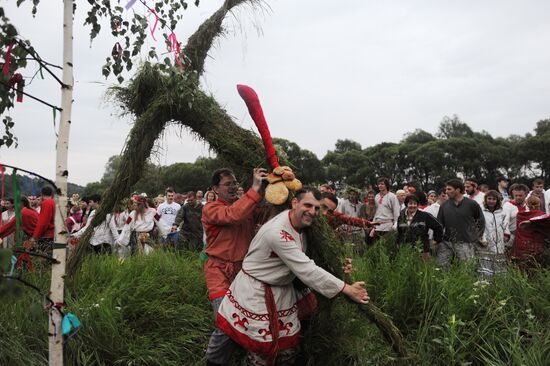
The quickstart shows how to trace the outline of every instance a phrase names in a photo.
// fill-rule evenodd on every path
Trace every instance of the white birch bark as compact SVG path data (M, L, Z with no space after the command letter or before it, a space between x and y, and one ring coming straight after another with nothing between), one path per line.
M58 188L56 199L55 230L54 243L67 243L68 235L65 225L67 202L67 188L68 172L67 168L69 135L70 129L72 104L73 84L73 0L64 0L63 35L63 68L61 96L62 96L61 105L62 110L61 114L56 151L56 178L55 182ZM63 366L63 341L61 323L62 319L60 313L52 309L49 316L49 366ZM50 296L55 303L64 303L64 282L67 252L66 248L54 248L53 255L60 263L52 265L52 272Z

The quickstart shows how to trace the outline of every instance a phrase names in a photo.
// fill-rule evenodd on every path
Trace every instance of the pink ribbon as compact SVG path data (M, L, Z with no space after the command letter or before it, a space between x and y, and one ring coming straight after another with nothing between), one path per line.
M181 50L180 45L174 32L172 32L167 39L170 43L169 53L170 52L174 51L175 60L178 64L181 70L183 67L183 65L179 56L181 52Z
M156 29L159 19L159 17L155 9L150 9L151 13L154 14L155 17L155 21L152 29L150 28L151 35L154 40L156 41L156 39L154 35L154 33Z
M4 198L4 168L0 163L1 180L1 199L3 202Z
M8 47L5 57L5 59L3 67L3 72L4 76L8 76L9 72L9 67L10 63L11 55L12 50L15 43L12 41Z

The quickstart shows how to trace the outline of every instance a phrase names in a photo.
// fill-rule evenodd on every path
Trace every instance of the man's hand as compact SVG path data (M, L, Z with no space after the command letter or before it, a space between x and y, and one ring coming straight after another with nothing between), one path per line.
M344 294L357 303L366 304L368 303L370 299L367 292L365 288L365 282L361 281L357 281L351 285L345 284L343 291Z
M257 192L259 192L262 187L262 185L263 181L267 180L267 170L263 168L255 168L253 172L253 181L252 186L251 188Z

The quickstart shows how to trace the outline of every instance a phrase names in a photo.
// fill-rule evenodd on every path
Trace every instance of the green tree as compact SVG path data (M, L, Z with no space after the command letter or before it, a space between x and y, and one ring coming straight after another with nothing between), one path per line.
M325 179L325 171L322 163L313 152L305 149L301 149L296 143L280 138L274 138L273 141L275 146L278 148L279 152L286 155L297 178L301 180L305 184L322 183Z

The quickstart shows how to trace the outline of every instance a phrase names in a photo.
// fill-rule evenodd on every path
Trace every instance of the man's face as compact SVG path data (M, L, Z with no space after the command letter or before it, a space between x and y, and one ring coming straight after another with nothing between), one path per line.
M321 201L320 210L320 214L324 216L328 214L333 214L333 213L336 209L337 205L331 200L327 198L323 198Z
M508 187L508 181L506 180L501 180L500 182L499 180L499 184L498 182L500 188L503 189L507 189Z
M443 193L442 191L438 197L439 202L441 203L445 202L448 198L448 196L446 192L444 190Z
M357 203L358 197L358 193L354 191L351 191L349 194L349 199L350 201L355 203L356 201Z
M89 208L92 209L97 209L99 205L98 202L91 200L90 200L88 204Z
M328 192L328 188L325 186L321 186L320 188L320 192L323 193L324 193Z
M201 191L197 191L196 196L196 200L200 202L201 200L202 202L203 196L203 192Z
M523 205L525 202L526 196L526 192L525 192L522 190L515 190L511 193L513 193L513 198L516 203L516 204Z
M196 196L190 195L188 195L187 198L187 203L192 206L194 206L196 201Z
M302 199L298 201L297 197L292 199L292 206L291 215L293 218L293 223L297 226L298 230L312 225L314 219L317 215L320 209L321 202L315 198L310 191L302 196Z
M534 184L533 187L533 191L537 193L538 194L542 193L544 190L544 185L542 184Z
M237 192L238 184L234 175L224 175L221 179L219 184L213 188L217 194L219 198L226 202L230 204L238 200Z
M375 198L375 194L373 193L369 193L367 196L368 201L374 202Z
M14 205L8 200L5 200L2 202L4 207L8 210L9 210L13 209Z
M244 191L243 187L238 187L237 191L237 195L240 197L242 197L244 195Z
M459 189L455 189L454 187L447 185L446 188L446 192L447 196L451 199L453 199L456 197L460 194L460 190Z
M473 195L475 192L477 185L474 183L470 181L465 181L464 186L465 192L469 195Z
M169 205L170 204L174 202L175 193L173 192L167 192L166 195L166 201Z
M387 192L387 190L386 186L384 182L379 182L377 185L381 193L382 192L384 193Z

